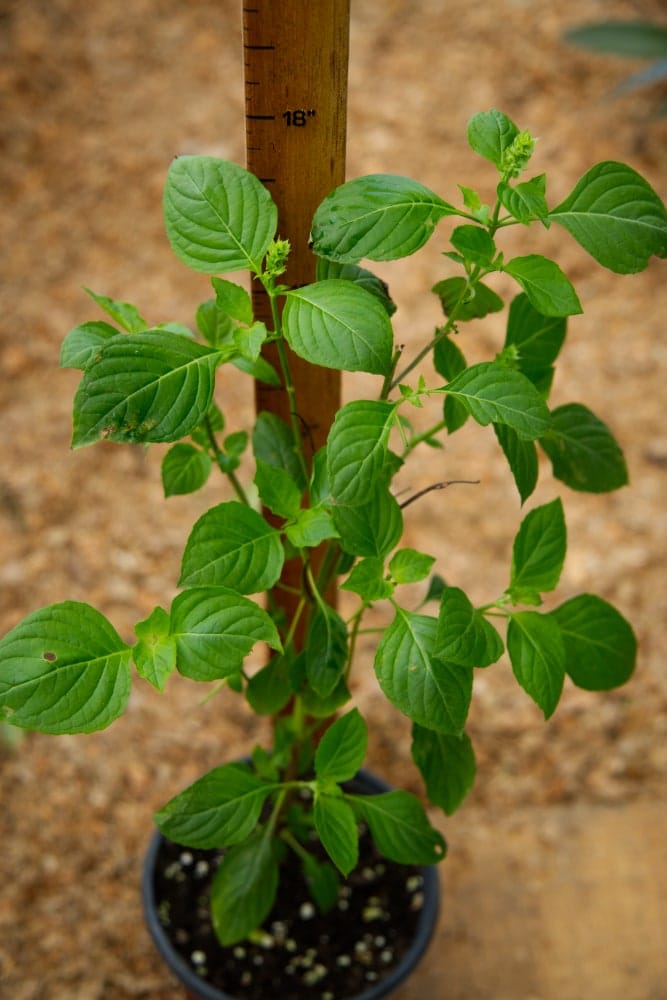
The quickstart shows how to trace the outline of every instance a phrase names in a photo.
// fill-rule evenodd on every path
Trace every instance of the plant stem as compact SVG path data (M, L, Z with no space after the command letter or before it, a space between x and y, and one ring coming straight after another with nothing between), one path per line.
M224 454L220 448L215 435L209 416L205 417L205 429L219 469L229 480L237 496L246 506L250 506L249 500L242 485L233 470L226 470L224 467Z

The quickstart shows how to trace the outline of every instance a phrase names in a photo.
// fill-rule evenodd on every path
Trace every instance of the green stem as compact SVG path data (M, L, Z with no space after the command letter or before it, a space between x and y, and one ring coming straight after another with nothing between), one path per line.
M206 416L204 423L206 431L217 465L220 470L229 480L238 497L246 506L250 506L250 502L244 489L233 470L228 470L224 468L224 454L220 448L215 435L209 416Z
M421 443L428 440L447 426L446 421L442 419L427 431L413 437L406 445L401 457L405 460L415 447L416 447Z

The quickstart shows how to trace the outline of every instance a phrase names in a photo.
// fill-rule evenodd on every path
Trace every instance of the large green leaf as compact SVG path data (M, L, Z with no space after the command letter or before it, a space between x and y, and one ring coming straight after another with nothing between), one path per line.
M296 289L288 293L283 314L283 327L286 340L297 355L314 364L345 371L361 371L385 375L391 371L393 336L391 323L385 310L376 297L357 284L340 279L330 279Z
M572 284L555 262L538 254L532 254L514 258L503 265L503 270L515 278L536 310L546 317L563 317L581 313L583 310Z
M512 345L516 352L518 368L532 380L551 366L558 356L566 335L567 323L565 317L546 317L534 307L525 293L521 293L512 300L509 310L505 343L505 347Z
M372 294L378 299L389 316L395 313L397 307L390 297L388 287L385 282L370 271L356 264L346 263L320 258L317 262L316 276L318 281L328 279L339 278L354 282Z
M75 396L72 447L78 448L101 439L119 442L170 442L190 433L204 419L212 400L215 371L220 356L218 352L171 332L152 330L147 332L111 338L100 350L96 357L89 362Z
M338 719L327 729L320 742L315 757L315 771L318 781L327 781L342 782L352 779L362 765L366 753L368 738L367 726L358 709L355 708Z
M630 624L613 606L595 595L583 594L563 603L551 613L560 628L565 648L565 669L577 686L590 690L605 690L613 688L626 682L634 671L637 647L637 642Z
M533 492L537 484L539 468L538 463L537 449L533 442L520 438L514 430L506 425L494 424L494 431L504 453L515 481L522 503L526 501Z
M617 273L635 273L644 269L653 253L661 258L667 256L667 212L662 201L646 180L628 165L612 161L605 161L594 166L584 174L568 197L549 212L549 218L563 226L600 264Z
M561 498L557 498L551 502L534 509L526 515L514 540L510 580L510 593L519 595L524 590L534 590L540 592L553 590L559 582L567 547L565 518Z
M53 734L92 732L106 727L123 713L129 696L131 681L130 663L131 651L104 616L87 604L69 601L42 608L29 615L0 640L0 716L17 726Z
M266 783L252 773L244 765L233 763L214 768L170 800L154 817L158 827L164 835L176 843L203 849L229 846L239 843L248 837L258 822L264 802L272 790L277 786Z
M381 475L387 452L389 434L393 423L396 410L395 404L382 401L357 400L346 404L337 413L327 440L327 467L331 496L336 504L353 506L365 503Z
M375 669L381 688L392 703L402 712L415 722L438 732L459 734L465 725L472 693L472 668L437 659L436 641L438 624L435 618L397 608L395 618L383 635L376 652Z
M540 444L552 462L554 476L574 490L596 493L613 491L627 484L628 474L624 457L621 449L608 427L583 404L571 403L558 407L551 412L551 424L545 436L540 439Z
M552 617L533 611L522 611L512 615L508 624L507 639L507 648L515 677L520 685L543 711L545 718L549 718L555 710L561 695L565 673L565 648L559 626Z
M467 596L461 589L454 587L445 587L441 597L435 646L438 659L462 666L473 667L485 667L497 661L503 653L504 648L503 643L497 631L472 604Z
M271 911L277 892L279 873L273 838L269 830L256 829L250 837L226 851L214 878L211 896L211 913L216 934L223 946L233 945L241 941L258 928Z
M484 426L492 423L507 424L522 438L530 440L542 437L547 432L550 422L550 413L539 392L525 376L502 365L492 362L483 362L471 366L451 381L442 391L459 400L477 422Z
M257 642L262 641L277 649L282 648L274 622L269 615L253 601L225 587L197 587L183 592L174 599L170 612L171 626L170 633L176 643L177 670L183 675L198 681L211 681L238 673L245 657Z
M305 649L306 672L309 683L318 696L326 698L333 692L340 680L347 661L348 652L347 637L347 628L344 621L334 609L326 605L317 609L309 624Z
M341 797L322 794L316 794L313 815L317 835L330 858L343 875L347 876L358 863L359 855L358 845L359 833L353 809Z
M174 252L182 262L197 271L212 274L248 269L256 272L275 234L277 223L277 209L268 191L254 176L238 165L208 156L184 156L173 161L168 173L164 196L164 217L167 234Z
M284 554L279 535L259 513L237 501L229 501L211 508L195 523L186 545L181 566L180 586L225 586L244 594L257 593L271 588L278 581L284 560Z
M317 255L341 262L356 263L364 258L379 261L396 259L412 254L427 242L439 220L447 215L459 213L454 208L418 182L401 176L378 174L352 180L334 190L319 206L313 219L312 230L313 249Z
M403 523L402 512L398 503L387 487L378 483L370 493L368 502L358 506L334 506L332 511L335 525L341 540L341 545L345 552L360 556L386 556L396 545L401 538Z
M429 800L450 815L457 810L473 786L476 774L476 764L474 752L469 737L464 733L459 736L437 733L415 724L412 729L412 756L420 771L424 780Z
M392 791L375 795L347 795L346 799L353 802L357 811L367 823L379 851L387 858L401 864L430 865L442 860L446 852L446 846L442 835L432 827L422 805L415 796L405 791Z

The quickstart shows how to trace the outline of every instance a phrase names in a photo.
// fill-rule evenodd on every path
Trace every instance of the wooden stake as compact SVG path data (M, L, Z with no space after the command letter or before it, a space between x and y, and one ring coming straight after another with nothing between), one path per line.
M296 288L315 280L316 261L308 247L313 212L325 196L345 179L345 149L349 23L349 0L243 0L243 33L246 115L246 166L268 187L279 209L279 237L289 240L292 247L284 283ZM308 450L314 451L323 445L340 402L340 374L312 366L290 353L289 361L298 401L298 415ZM289 403L286 392L258 382L256 386L256 408L274 413L290 423ZM267 298L260 287L252 287L255 316L269 324L271 319ZM290 573L299 568L288 565L283 581L289 583ZM277 357L269 348L266 356L277 368Z

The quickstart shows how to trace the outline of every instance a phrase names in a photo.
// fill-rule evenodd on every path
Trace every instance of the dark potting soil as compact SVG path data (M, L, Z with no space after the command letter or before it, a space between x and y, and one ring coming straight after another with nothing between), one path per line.
M263 926L263 933L257 943L246 941L234 946L222 947L215 936L209 913L210 886L222 852L187 848L163 841L155 863L155 896L159 918L172 944L186 962L204 980L239 1000L340 1000L365 992L391 972L411 945L423 900L420 869L388 862L379 856L369 835L363 832L360 838L360 863L347 879L341 880L337 905L322 916L312 902L298 859L291 851L281 867L281 886L278 900Z

